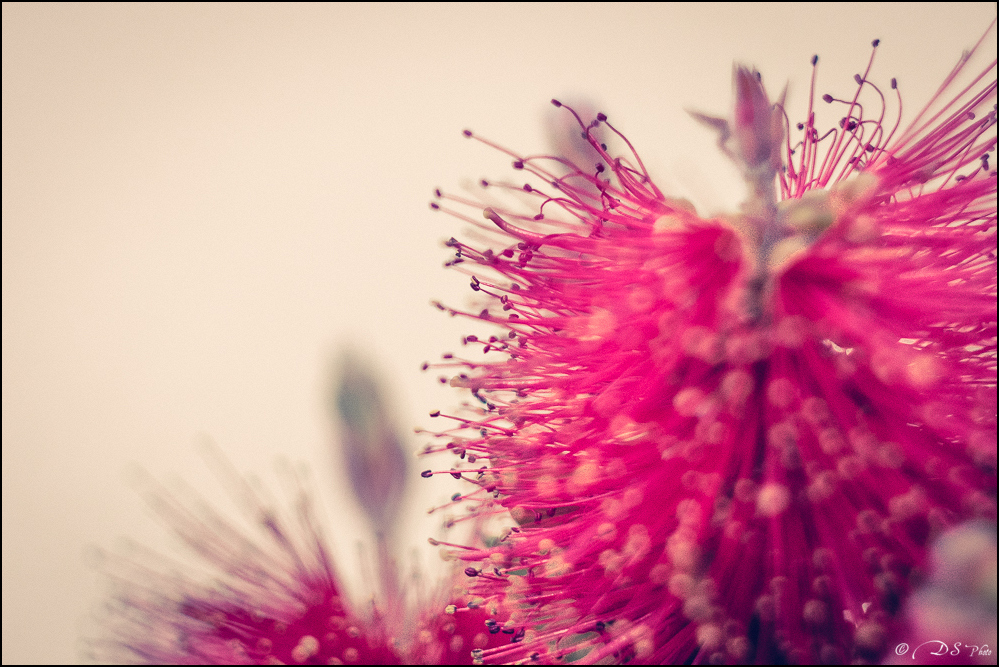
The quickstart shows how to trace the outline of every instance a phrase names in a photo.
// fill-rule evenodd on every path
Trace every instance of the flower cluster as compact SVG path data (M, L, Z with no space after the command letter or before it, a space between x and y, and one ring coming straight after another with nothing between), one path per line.
M448 473L474 485L454 501L469 504L469 517L511 516L514 523L488 548L451 545L450 553L467 562L468 591L512 637L509 644L474 653L484 662L799 663L880 659L897 629L899 609L927 566L927 545L938 533L968 518L996 518L996 172L988 163L996 145L996 61L959 88L970 54L964 56L925 110L905 129L888 119L886 95L901 99L895 79L886 91L868 79L874 54L851 97L820 97L840 112L839 124L825 131L816 125L814 60L811 98L804 121L795 124L768 96L756 71L735 70L736 105L732 122L696 114L720 133L719 145L739 166L750 194L740 212L704 219L688 202L666 196L656 187L632 146L602 113L588 123L568 106L593 152L590 165L555 156L521 156L467 131L465 135L510 155L520 181L483 183L481 200L438 190L432 205L478 228L479 242L448 241L455 254L448 264L467 274L482 303L467 312L438 303L440 309L497 325L496 335L464 338L473 355L448 355L437 365L479 402L445 418L455 425L436 434L462 459ZM627 145L626 156L616 156L596 134L599 129Z
M448 355L434 367L454 370L450 384L469 389L478 403L452 415L437 447L461 458L447 473L469 485L451 498L480 529L499 516L502 535L467 545L431 541L462 562L464 586L450 586L412 609L395 581L389 537L398 523L406 467L377 387L361 365L346 359L337 406L352 488L377 535L382 597L360 606L347 600L303 480L291 473L293 512L281 511L220 460L222 476L254 525L247 531L193 495L148 485L150 503L208 569L199 576L150 554L116 560L105 569L121 584L95 652L101 659L161 663L369 664L500 662L834 662L879 660L905 625L899 618L909 591L926 576L930 540L969 518L996 519L996 173L988 164L996 143L996 61L960 87L970 53L906 130L886 120L886 93L861 74L853 96L820 98L842 112L837 126L822 132L810 101L804 121L794 125L752 69L735 68L736 109L732 121L694 114L719 133L719 146L739 166L749 194L740 212L711 219L657 189L633 147L600 113L589 123L567 106L585 141L556 156L521 156L479 138L509 156L526 182L481 182L492 204L439 191L433 204L478 228L476 244L450 239L451 266L465 272L483 303L471 312L437 306L497 327L493 335L464 337L475 357ZM628 155L615 158L604 137L626 143ZM916 595L925 620L937 606Z
M364 367L348 355L343 362L340 388L334 401L341 425L346 464L358 500L378 534L378 555L371 568L382 583L380 594L359 605L345 594L314 506L315 494L309 490L301 473L285 468L291 503L271 502L212 447L207 450L219 479L239 506L250 526L242 526L189 489L170 491L144 474L138 477L148 503L197 559L174 563L144 550L127 555L107 554L101 566L115 584L115 593L103 621L103 638L90 644L91 656L103 662L162 664L470 664L472 650L499 646L507 637L489 629L495 622L449 582L443 589L429 593L414 607L398 584L390 531L398 516L399 489L385 491L383 478L397 479L406 468L377 386ZM443 613L450 601L462 605L461 614ZM368 462L378 458L378 468Z

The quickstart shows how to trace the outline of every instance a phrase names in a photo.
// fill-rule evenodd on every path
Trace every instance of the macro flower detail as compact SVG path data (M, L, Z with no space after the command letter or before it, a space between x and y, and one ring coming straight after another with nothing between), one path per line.
M996 145L996 61L960 85L974 51L965 54L929 104L905 129L889 117L887 97L902 98L894 78L886 91L869 79L874 54L850 97L821 96L842 115L829 131L816 126L814 58L811 99L803 122L789 120L782 101L773 105L756 71L735 68L735 114L731 121L694 114L718 132L720 148L739 165L749 196L739 212L705 219L685 200L668 197L655 185L629 141L600 113L589 123L557 100L552 103L574 117L596 156L594 165L555 156L522 156L465 130L465 135L510 155L521 182L482 181L481 200L438 190L432 205L473 225L479 241L449 240L452 267L467 274L481 302L467 311L437 303L439 309L498 326L493 336L467 335L468 355L447 354L434 368L451 369L450 385L469 389L475 399L437 435L462 459L447 472L476 487L455 499L470 506L469 519L511 516L513 523L491 547L450 545L450 553L468 563L468 591L511 633L511 643L474 654L482 662L800 663L880 660L899 627L898 614L910 590L925 574L930 539L967 518L996 518L996 173L988 163ZM595 134L598 129L628 145L620 158Z

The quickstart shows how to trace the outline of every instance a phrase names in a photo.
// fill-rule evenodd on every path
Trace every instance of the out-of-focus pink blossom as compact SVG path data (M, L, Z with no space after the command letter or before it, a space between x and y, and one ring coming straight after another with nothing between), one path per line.
M890 645L886 664L995 664L997 647L996 612L996 527L985 522L968 522L943 534L932 547L929 580L909 598L906 613L907 628Z
M880 87L869 78L874 56L848 96L822 95L841 117L831 129L816 126L815 91L801 123L772 103L757 72L736 67L734 120L697 116L719 131L720 145L741 168L750 195L740 212L705 219L687 202L666 196L656 187L632 146L602 113L590 122L568 108L595 152L594 163L580 165L558 156L522 156L466 131L465 135L511 155L515 180L481 182L490 203L438 190L433 205L477 227L477 242L448 241L455 254L448 264L467 274L482 302L469 312L438 303L439 309L497 325L494 335L465 337L466 355L447 354L437 368L451 369L451 385L469 389L476 400L438 434L462 459L448 472L474 485L456 501L471 504L471 517L511 516L515 523L492 548L453 548L468 564L469 589L513 636L511 644L475 653L484 662L800 663L880 660L899 630L898 616L912 586L928 568L928 542L968 518L996 519L996 174L989 161L996 144L996 62L974 72L963 57L924 111L903 129L887 108L902 101L896 82ZM620 157L593 135L597 128L628 145Z
M365 366L353 356L345 356L335 397L349 481L377 536L377 557L372 569L381 582L379 594L360 605L345 595L323 529L301 475L285 470L291 488L290 503L270 502L220 455L213 456L217 473L251 525L247 529L200 498L193 490L168 491L144 474L140 477L149 505L196 557L181 565L146 552L107 555L103 567L116 586L104 620L102 638L90 644L94 657L106 661L161 664L471 664L472 651L499 645L509 638L490 629L488 614L449 582L418 601L398 583L391 530L397 519L406 466L379 387ZM388 488L379 473L398 488Z

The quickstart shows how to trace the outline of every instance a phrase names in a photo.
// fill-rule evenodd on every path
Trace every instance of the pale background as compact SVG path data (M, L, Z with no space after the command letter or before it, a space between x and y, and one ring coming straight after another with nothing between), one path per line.
M329 478L331 430L324 403L333 358L345 343L377 360L404 428L433 425L427 411L455 404L456 397L418 369L421 362L456 347L464 327L427 305L432 297L463 305L468 281L439 267L448 256L440 243L463 225L426 207L435 186L506 174L509 161L459 136L465 126L524 153L543 151L549 98L593 99L631 139L664 190L689 195L708 211L739 202L738 180L714 148L714 139L685 115L684 108L727 112L733 58L758 66L773 92L792 80L791 109L800 108L813 52L821 55L819 92L853 93L852 75L866 66L873 37L883 40L872 79L884 83L897 75L910 116L994 17L995 4L709 6L702 5L272 6L3 5L3 662L77 662L104 589L84 554L93 546L112 547L123 534L165 550L170 543L127 483L128 466L136 463L160 478L179 474L213 498L214 484L195 450L198 437L209 435L240 467L270 477L277 456L309 462L324 491L346 575L356 580L355 544L364 531L342 518L355 513ZM414 522L413 543L423 543L435 524ZM408 504L417 515L426 499ZM413 451L425 441L410 435Z

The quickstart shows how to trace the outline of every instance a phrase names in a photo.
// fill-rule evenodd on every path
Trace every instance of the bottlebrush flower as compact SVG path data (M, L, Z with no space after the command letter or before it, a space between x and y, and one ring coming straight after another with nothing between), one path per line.
M163 558L144 551L130 556L110 555L103 568L118 585L104 622L103 639L92 644L93 655L104 661L167 664L471 664L471 650L499 645L507 636L490 634L485 610L468 609L475 604L449 584L409 610L405 593L396 580L389 530L397 521L401 488L384 489L384 478L401 485L406 466L377 386L364 366L351 356L345 356L335 404L342 423L346 462L352 487L379 536L377 574L382 580L382 595L367 606L355 606L344 594L320 523L315 516L312 496L300 476L286 470L294 498L289 510L268 502L213 449L215 467L252 524L250 531L240 527L192 491L170 492L143 475L148 503L197 557L197 567L164 562ZM445 614L446 604L460 602L462 613Z
M552 103L575 117L599 161L582 165L558 156L522 156L466 131L465 135L508 154L523 182L481 182L490 203L439 191L433 205L477 227L483 242L448 241L456 256L447 263L466 273L483 302L468 313L439 303L438 308L499 326L494 336L464 338L477 355L448 356L435 367L455 369L451 385L470 389L478 404L449 417L456 425L437 434L464 459L448 472L476 486L458 500L472 504L470 517L509 516L516 522L492 548L453 547L452 553L468 562L469 590L500 618L513 643L475 654L484 662L833 662L878 660L889 646L901 605L927 566L927 544L935 535L969 517L996 518L996 172L988 163L996 145L995 60L963 88L955 82L968 69L966 53L925 109L903 131L887 112L886 94L902 102L894 78L887 92L868 79L874 55L851 96L821 98L842 114L837 126L817 127L814 71L807 115L796 124L768 96L756 71L735 68L736 111L731 122L694 114L720 131L720 146L741 168L750 195L741 211L728 216L703 219L687 201L667 197L656 187L633 147L602 113L588 123L556 100ZM598 127L618 136L630 149L619 158L593 135Z

